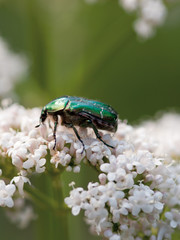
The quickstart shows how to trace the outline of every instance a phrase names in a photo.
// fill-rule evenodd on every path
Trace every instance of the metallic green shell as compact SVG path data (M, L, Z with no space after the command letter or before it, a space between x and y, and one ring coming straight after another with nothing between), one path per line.
M51 113L59 111L64 109L66 106L69 100L68 101L68 97L64 96L66 97L61 97L54 100L48 103L43 109L43 110L47 110L47 112Z
M86 99L82 98L74 97L69 97L70 102L68 104L66 107L66 111L68 108L69 110L79 112L84 111L94 116L98 117L102 119L104 118L113 119L117 119L117 113L108 105L104 103L93 100Z
M107 119L110 121L115 121L117 118L117 114L114 109L110 106L104 103L79 97L63 96L52 101L46 105L43 109L50 113L56 112L62 110L73 112L77 112L76 113L84 111L96 117L103 119Z

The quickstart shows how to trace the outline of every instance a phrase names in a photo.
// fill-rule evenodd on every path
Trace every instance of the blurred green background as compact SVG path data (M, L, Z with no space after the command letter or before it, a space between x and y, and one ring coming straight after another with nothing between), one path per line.
M88 4L83 0L0 0L0 34L8 43L12 52L22 53L27 57L29 64L29 70L25 78L15 86L16 98L23 105L27 107L43 106L52 99L62 95L75 95L99 100L110 104L118 111L120 119L127 119L130 123L134 123L139 119L152 116L159 110L180 109L180 3L174 2L169 6L169 12L166 22L157 32L154 38L144 41L139 39L131 27L136 15L129 15L120 8L117 0L101 1L96 4ZM35 221L28 229L21 231L7 221L1 209L0 214L0 225L1 239L30 239L34 238L36 223ZM89 234L86 226L83 222L83 215L79 217L70 217L69 220L71 240L82 240L99 239ZM92 180L92 173L84 166L80 174L64 174L65 186L74 179L78 185L86 186L87 182ZM69 189L65 189L66 194Z

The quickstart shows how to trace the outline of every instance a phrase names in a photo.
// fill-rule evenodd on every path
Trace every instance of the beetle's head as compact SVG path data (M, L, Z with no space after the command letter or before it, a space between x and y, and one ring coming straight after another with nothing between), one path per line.
M43 108L41 112L40 121L39 125L35 126L36 128L39 127L43 122L44 124L45 119L46 121L47 115L47 109Z

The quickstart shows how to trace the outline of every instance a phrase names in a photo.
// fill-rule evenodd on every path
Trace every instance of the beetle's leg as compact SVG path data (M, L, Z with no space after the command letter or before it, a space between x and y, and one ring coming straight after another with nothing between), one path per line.
M58 121L58 116L56 115L53 116L55 122L54 123L54 128L53 135L55 142L53 149L54 150L55 150L56 144L56 133Z
M78 139L82 144L83 145L83 149L81 153L81 154L85 151L85 147L84 143L79 135L77 130L72 123L68 123L68 125L66 122L66 126L73 129L75 134Z
M102 138L99 133L96 127L92 122L91 120L87 120L90 126L92 127L97 138L107 146L111 148L115 148L114 147L108 144L102 140Z

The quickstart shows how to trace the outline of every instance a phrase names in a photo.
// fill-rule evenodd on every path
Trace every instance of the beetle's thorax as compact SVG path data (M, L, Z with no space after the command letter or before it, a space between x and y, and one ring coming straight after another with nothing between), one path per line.
M52 101L45 106L46 111L47 109L48 114L52 114L58 111L63 111L66 107L69 101L67 97L62 97L57 99L56 99Z

